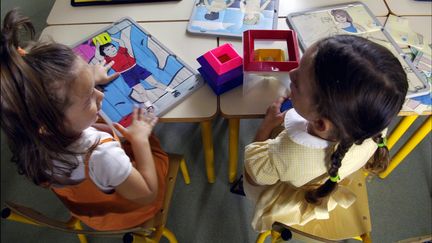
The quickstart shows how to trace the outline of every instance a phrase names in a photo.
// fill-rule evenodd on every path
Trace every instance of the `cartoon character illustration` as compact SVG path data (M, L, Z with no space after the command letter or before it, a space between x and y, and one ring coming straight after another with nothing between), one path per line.
M333 9L335 10L331 10L331 14L333 15L336 22L338 22L337 24L338 28L351 33L358 33L359 31L363 32L367 31L361 25L354 23L352 18L348 13L348 12L342 9Z
M240 9L244 14L243 23L249 25L255 25L259 23L261 13L268 5L271 1L272 0L266 0L261 6L261 0L245 0L240 2Z
M205 6L204 0L198 0L196 4L194 5L199 6Z
M111 36L111 41L115 41L120 45L117 47L111 42L106 43L101 45L98 41L94 42L96 46L95 51L95 59L100 62L104 60L108 63L114 60L113 70L120 73L125 82L131 90L129 97L137 103L143 103L149 109L153 109L153 103L162 95L166 92L170 92L174 97L178 97L181 93L176 90L171 88L157 81L149 71L136 62L130 41L130 27L129 27L121 31L120 39ZM140 82L141 79L149 84L155 88L147 91Z
M214 0L209 3L209 0L204 0L204 4L207 9L207 12L204 17L208 20L215 20L219 18L219 12L223 11L224 10L234 3L234 0L228 0L228 2L225 1L227 0Z

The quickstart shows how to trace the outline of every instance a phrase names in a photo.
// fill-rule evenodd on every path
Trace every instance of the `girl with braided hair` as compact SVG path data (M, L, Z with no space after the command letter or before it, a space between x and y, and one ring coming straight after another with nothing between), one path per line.
M280 113L280 107L285 98L281 97L270 106L252 144L246 145L244 168L245 179L243 183L246 196L256 204L252 224L255 230L261 232L271 229L272 224L277 221L287 225L303 225L314 219L325 219L336 206L349 207L355 200L355 195L342 186L338 186L338 182L363 167L373 173L378 173L386 169L389 161L388 150L385 144L386 129L400 110L404 101L408 86L406 75L399 61L385 48L364 38L350 35L340 35L322 39L307 49L302 58L299 67L290 72L291 86L290 98L294 108ZM284 124L284 130L274 139L270 139L272 130Z

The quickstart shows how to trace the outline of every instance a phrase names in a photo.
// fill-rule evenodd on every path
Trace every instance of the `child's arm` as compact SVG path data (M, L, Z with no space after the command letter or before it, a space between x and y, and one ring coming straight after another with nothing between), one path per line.
M157 117L151 114L144 114L145 110L144 108L134 108L133 115L132 114L133 119L132 123L127 129L117 123L114 123L114 127L131 143L133 152L135 157L136 169L133 167L131 173L126 180L115 188L118 193L127 199L143 205L150 203L156 198L158 190L158 180L149 141L150 134L157 121Z
M286 98L287 97L281 97L276 100L276 101L272 103L272 105L268 107L265 117L259 128L255 137L254 142L264 141L270 138L271 133L273 129L279 126L283 123L285 115L286 112L280 112L280 108L283 102Z
M95 123L91 126L93 127L100 131L102 131L110 134L114 131L112 129L108 124L104 123L97 123L99 122Z

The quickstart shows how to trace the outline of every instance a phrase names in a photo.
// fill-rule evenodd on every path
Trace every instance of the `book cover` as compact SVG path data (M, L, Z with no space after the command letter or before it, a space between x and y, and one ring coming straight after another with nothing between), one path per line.
M75 45L72 49L89 63L96 64L104 61L108 64L111 60L115 62L108 73L120 72L120 76L108 84L101 87L105 94L100 114L108 123L117 122L126 127L131 124L131 115L134 104L141 104L149 111L154 112L156 116L160 116L204 84L199 74L187 65L135 22L131 19L124 18L97 32Z
M354 2L345 4L335 5L288 14L287 19L287 24L297 33L300 45L303 51L313 43L322 38L329 36L341 34L347 34L358 35L384 46L390 50L399 60L407 74L409 86L407 97L408 98L424 95L430 92L430 84L423 79L419 70L415 67L410 59L401 49L395 41L369 9L366 5L360 2Z
M241 37L243 32L250 29L277 29L278 8L279 4L278 0L196 0L194 4L187 30L192 33L205 34L221 36L226 36Z

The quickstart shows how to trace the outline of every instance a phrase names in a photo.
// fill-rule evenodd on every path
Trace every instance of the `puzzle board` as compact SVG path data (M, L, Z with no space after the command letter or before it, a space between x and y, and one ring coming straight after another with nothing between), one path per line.
M105 95L100 114L108 123L117 122L126 127L130 125L132 111L135 104L140 104L153 111L159 117L204 84L199 74L180 59L134 21L128 18L124 18L97 32L75 45L72 49L89 63L96 64L105 60L107 64L114 59L114 64L108 73L112 74L119 71L120 76L108 84L101 87Z
M325 37L341 34L349 34L358 35L382 45L386 47L398 58L407 74L409 86L407 97L408 98L424 95L430 92L430 88L429 83L423 80L419 71L415 68L413 64L377 19L372 13L366 5L360 2L354 2L345 4L328 6L322 8L318 8L300 12L292 13L287 16L287 23L297 34L300 45L303 51L312 44L318 40Z
M190 19L187 30L192 33L216 35L219 36L227 36L242 37L243 31L251 29L276 29L277 24L279 0L195 0L192 13Z

